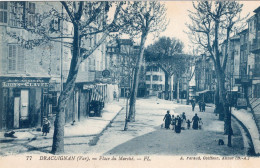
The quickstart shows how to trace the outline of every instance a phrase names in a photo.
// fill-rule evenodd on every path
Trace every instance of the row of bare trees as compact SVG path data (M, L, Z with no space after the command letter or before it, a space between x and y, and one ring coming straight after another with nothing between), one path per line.
M241 23L245 18L241 18L241 13L243 5L235 1L201 1L192 4L194 9L195 10L189 11L189 15L191 23L186 25L190 30L188 33L192 42L200 48L204 52L213 60L216 72L217 80L216 97L215 102L216 106L216 110L220 115L224 117L224 132L228 137L228 146L231 146L231 137L232 133L231 120L231 113L229 109L229 100L227 100L227 91L225 87L225 72L228 56L228 51L225 55L221 56L220 45L226 39L225 47L226 51L229 47L229 40L231 35L234 34L234 31L239 29Z
M81 63L91 55L112 33L127 34L132 38L140 38L140 47L135 64L132 88L130 95L130 101L129 120L134 121L135 119L135 106L138 84L140 70L143 58L144 49L147 37L151 32L157 34L165 29L167 24L166 11L164 4L155 1L149 2L127 1L129 2L121 1L117 2L107 1L90 2L78 1L62 1L58 3L56 2L52 4L53 7L47 12L34 14L37 15L38 21L34 28L22 27L32 34L29 41L13 33L8 34L22 44L26 43L31 46L26 48L32 48L51 41L57 41L60 39L66 39L65 43L71 48L72 60L71 58L69 73L63 89L59 97L54 126L54 132L52 148L52 153L57 154L64 152L64 137L65 111L66 105L74 90L76 80L79 69ZM59 26L65 24L72 26L72 32L68 35L63 34L62 29L55 30L55 33L61 35L55 36L51 35L46 20L51 18L55 18ZM101 37L90 47L85 47L85 42L83 41L93 38L93 35L98 35Z

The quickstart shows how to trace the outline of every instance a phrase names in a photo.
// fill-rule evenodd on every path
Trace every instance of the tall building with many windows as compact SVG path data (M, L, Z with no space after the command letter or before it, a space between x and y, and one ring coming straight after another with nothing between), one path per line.
M60 79L61 64L60 63L61 49L60 51L61 43L58 41L46 41L39 37L40 31L38 24L42 21L41 18L42 14L48 12L54 5L59 10L61 9L61 5L53 3L43 2L6 2L1 1L0 4L0 82L0 90L0 129L10 129L19 128L40 126L43 118L52 115L52 107L57 104L57 90L60 90L57 79ZM53 25L53 18L49 17L48 19L44 20L48 26L46 29L51 29ZM49 31L51 37L59 34ZM63 50L69 52L68 48Z

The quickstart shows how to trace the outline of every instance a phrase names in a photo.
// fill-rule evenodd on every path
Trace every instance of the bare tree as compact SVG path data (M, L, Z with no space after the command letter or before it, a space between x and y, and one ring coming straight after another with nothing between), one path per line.
M219 93L220 103L219 105L223 107L224 121L224 133L229 135L228 138L228 146L231 146L231 136L232 132L231 123L231 114L229 110L229 103L226 96L225 79L225 71L228 54L225 54L222 59L220 52L220 48L219 44L223 42L224 40L229 41L232 32L235 24L240 22L244 20L244 18L241 18L240 15L243 6L237 2L233 1L214 1L216 2L200 1L202 2L193 3L194 11L189 11L189 16L192 23L187 25L190 31L190 36L194 43L199 45L200 47L204 48L205 52L209 54L210 58L213 60L216 71L217 76ZM229 43L226 43L225 49L229 48L228 47Z
M130 35L132 37L141 37L140 48L136 62L134 73L133 85L131 89L130 100L129 107L130 105L128 120L131 121L135 121L135 109L136 99L138 88L139 76L142 63L145 44L147 37L149 33L153 33L157 34L165 29L167 24L166 14L166 10L165 5L159 2L153 1L148 1L142 2L134 1L130 2L130 0L127 5L124 9L124 16L122 20L124 24L121 25L125 33Z
M24 47L30 49L51 41L56 41L57 39L66 38L71 40L63 43L71 47L72 57L69 72L65 86L59 97L54 126L54 132L52 148L52 154L60 153L64 152L64 136L65 114L65 109L68 101L74 91L75 83L81 62L87 58L104 42L111 32L119 31L116 22L120 15L120 9L124 2L116 2L112 3L108 2L82 2L84 1L76 2L67 2L61 1L61 5L64 7L65 11L64 13L56 8L58 4L56 3L48 12L36 14L38 19L35 25L31 24L28 20L24 19L21 23L23 28L32 34L32 38L24 39L16 34L11 32L8 33L11 37L15 39ZM50 32L56 31L59 32L59 29L52 29L55 27L49 27L50 18L57 18L56 26L59 26L59 21L68 23L72 25L73 31L70 36L54 36ZM84 41L92 38L96 34L100 34L101 38L96 41L92 46L88 47L84 46ZM108 13L112 8L113 4L115 6L113 16L112 18L107 18ZM29 12L27 8L25 12Z

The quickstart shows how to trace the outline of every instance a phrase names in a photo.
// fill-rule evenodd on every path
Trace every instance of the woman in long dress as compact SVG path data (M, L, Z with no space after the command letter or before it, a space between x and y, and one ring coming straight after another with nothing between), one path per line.
M197 114L195 114L195 115L192 119L192 124L193 122L192 128L194 129L198 129L199 116L198 118Z
M176 133L180 133L181 131L182 120L181 117L177 116L177 117L176 123L177 121L176 125L175 130Z
M165 121L165 128L167 129L171 128L168 126L170 126L171 120L171 115L168 113L170 113L168 109L166 116L165 114L163 121Z

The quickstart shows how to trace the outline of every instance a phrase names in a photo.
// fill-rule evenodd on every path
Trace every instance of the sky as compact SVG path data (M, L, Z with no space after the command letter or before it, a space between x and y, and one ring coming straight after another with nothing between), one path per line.
M166 1L164 2L167 8L167 16L169 20L170 20L166 30L159 35L162 36L175 37L179 39L183 42L185 46L184 51L187 53L192 52L193 45L192 44L189 40L188 35L183 31L187 31L187 27L186 27L185 23L189 23L188 10L193 10L192 1ZM242 16L246 16L249 12L251 17L253 15L253 11L259 6L260 6L260 2L258 1L241 1L239 2L244 4L242 13L241 14ZM149 35L148 39L147 40L146 45L152 44L156 39L154 39L153 35Z

